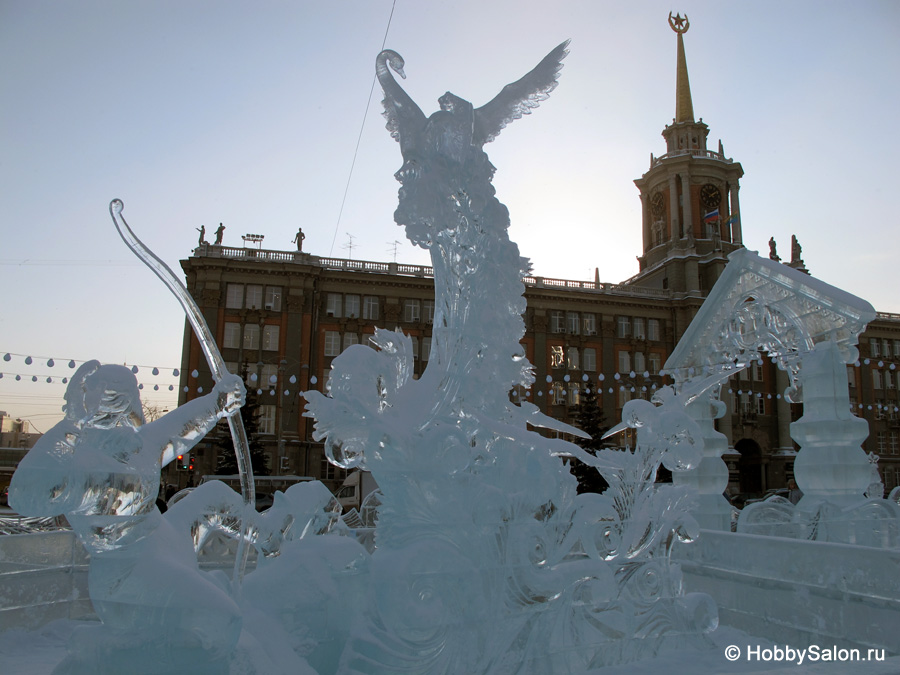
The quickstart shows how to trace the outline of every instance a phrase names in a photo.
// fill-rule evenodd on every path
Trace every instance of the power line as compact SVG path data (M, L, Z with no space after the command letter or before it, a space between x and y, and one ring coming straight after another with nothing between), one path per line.
M373 76L372 85L368 96L367 101L350 168L335 228L331 247L329 253L330 257L333 253L334 245L345 205L363 133L377 77ZM392 7L380 51L384 50L394 11L396 4L396 0L393 0Z

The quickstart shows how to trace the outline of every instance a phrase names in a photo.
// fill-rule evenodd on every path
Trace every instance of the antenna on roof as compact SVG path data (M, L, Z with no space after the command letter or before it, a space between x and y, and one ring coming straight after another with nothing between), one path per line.
M348 258L352 260L352 251L354 247L354 243L353 242L354 236L346 232L348 239L348 243L341 247L348 250Z
M397 259L397 255L398 247L403 243L397 240L392 241L394 242L388 242L388 252L392 253L393 257L393 262L396 263Z

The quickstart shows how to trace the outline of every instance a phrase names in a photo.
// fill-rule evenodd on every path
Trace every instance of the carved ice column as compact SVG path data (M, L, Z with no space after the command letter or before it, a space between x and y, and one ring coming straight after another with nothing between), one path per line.
M794 465L795 479L804 496L797 506L799 511L813 512L823 500L845 507L862 500L870 481L871 469L861 443L868 435L868 423L850 412L846 365L835 342L819 342L813 351L807 352L802 358L801 364L804 413L799 420L791 424L791 435L801 448Z
M727 406L716 398L719 386L705 392L686 407L686 412L702 428L704 444L703 459L695 470L673 472L673 483L696 489L699 494L698 507L692 514L696 519L701 528L729 531L731 527L732 507L723 494L728 485L729 471L721 455L728 451L727 436L715 430L714 420L724 416Z

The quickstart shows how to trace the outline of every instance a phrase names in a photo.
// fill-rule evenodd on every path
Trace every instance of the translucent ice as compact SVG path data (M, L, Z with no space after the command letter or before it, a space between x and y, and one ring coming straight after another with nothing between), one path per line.
M198 672L212 664L225 662L236 643L241 624L239 609L226 590L199 570L190 538L181 536L156 508L161 466L190 449L221 418L240 409L245 391L239 377L223 377L211 394L188 403L156 421L145 425L134 373L124 367L90 361L78 368L66 391L66 417L38 441L21 462L10 484L9 504L21 514L39 516L65 515L91 556L89 585L92 603L103 624L80 633L72 643L67 667L71 672L92 671L100 662L111 672L124 671L145 657L141 672L171 672L197 663Z
M414 358L409 337L397 331L378 330L372 341L376 350L353 345L334 360L328 395L307 391L307 415L316 418L315 439L324 439L327 454L338 466L370 469L382 490L377 508L376 549L370 560L371 589L352 628L338 670L345 673L570 672L628 659L652 649L662 634L711 630L716 611L708 597L683 598L677 569L668 563L668 549L673 538L690 539L696 530L686 513L686 490L656 491L652 482L662 457L676 469L695 463L702 440L687 415L673 416L668 436L657 444L605 457L601 470L617 484L608 494L576 497L576 481L559 458L574 455L597 461L572 443L539 435L529 425L582 437L582 432L543 415L532 403L512 404L509 391L531 385L534 374L519 342L524 333L522 276L530 267L508 236L509 216L491 186L494 169L482 148L512 121L532 111L555 87L567 43L562 43L526 75L480 108L449 92L439 99L440 109L427 118L394 79L391 70L405 77L403 59L390 49L377 56L376 71L383 88L387 128L400 145L403 163L396 176L402 185L395 217L413 243L430 250L435 273L435 310L431 357L420 379L412 378ZM645 415L672 416L654 407Z

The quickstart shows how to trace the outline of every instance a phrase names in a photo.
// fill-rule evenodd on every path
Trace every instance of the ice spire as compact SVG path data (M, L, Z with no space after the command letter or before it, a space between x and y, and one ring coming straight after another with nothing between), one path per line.
M677 41L677 64L676 87L676 108L675 123L694 122L692 102L683 38L683 34L689 29L689 21L687 16L681 18L680 13L673 17L670 11L669 18L670 27L678 34Z

